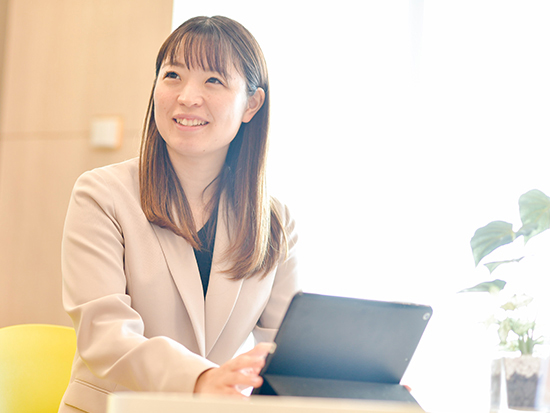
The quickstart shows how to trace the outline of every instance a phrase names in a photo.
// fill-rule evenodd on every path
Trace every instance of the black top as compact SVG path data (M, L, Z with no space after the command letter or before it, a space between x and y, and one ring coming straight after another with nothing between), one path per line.
M210 276L212 261L215 240L216 220L211 218L198 233L202 248L200 250L194 249L195 256L197 261L203 287L203 292L205 298L207 291Z

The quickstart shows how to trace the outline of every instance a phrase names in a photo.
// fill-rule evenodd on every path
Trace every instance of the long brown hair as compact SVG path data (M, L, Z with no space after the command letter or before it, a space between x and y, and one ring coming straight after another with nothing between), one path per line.
M224 213L233 230L230 234L231 245L227 253L233 265L227 272L232 279L242 279L258 274L266 275L275 266L286 250L287 244L281 216L266 191L266 164L268 141L269 111L269 93L267 69L263 54L256 40L242 25L226 17L194 17L181 25L171 34L160 48L156 62L156 78L164 62L174 63L182 51L185 65L190 68L198 68L215 71L225 75L229 65L233 65L245 79L250 97L261 87L266 93L263 105L250 122L242 124L228 151L224 167L216 180L216 191L209 205L215 218L220 198L224 193L226 210L219 212ZM194 248L201 248L201 243L197 233L188 201L169 158L165 142L159 134L154 117L153 86L142 136L140 155L140 192L142 209L150 222L170 230L186 239Z

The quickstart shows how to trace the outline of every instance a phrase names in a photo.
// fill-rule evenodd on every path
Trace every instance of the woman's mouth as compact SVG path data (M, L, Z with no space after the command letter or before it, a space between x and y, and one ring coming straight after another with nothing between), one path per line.
M198 119L174 118L175 122L183 126L202 126L207 124L208 122Z

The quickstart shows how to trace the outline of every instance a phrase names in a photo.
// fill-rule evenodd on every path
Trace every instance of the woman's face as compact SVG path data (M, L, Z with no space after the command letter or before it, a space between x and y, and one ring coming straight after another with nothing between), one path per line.
M161 68L156 83L153 97L155 121L160 134L166 143L172 162L183 162L187 160L198 159L210 161L221 167L225 159L229 145L236 135L242 122L249 122L263 104L264 92L260 89L251 97L247 94L245 80L234 67L229 68L225 77L216 72L188 68L182 63L165 62Z

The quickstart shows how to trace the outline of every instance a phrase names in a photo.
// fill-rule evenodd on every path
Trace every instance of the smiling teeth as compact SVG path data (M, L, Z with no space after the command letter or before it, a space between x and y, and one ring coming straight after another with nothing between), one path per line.
M205 125L207 122L197 119L187 119L183 118L185 119L175 119L177 123L178 123L184 126L198 126Z

